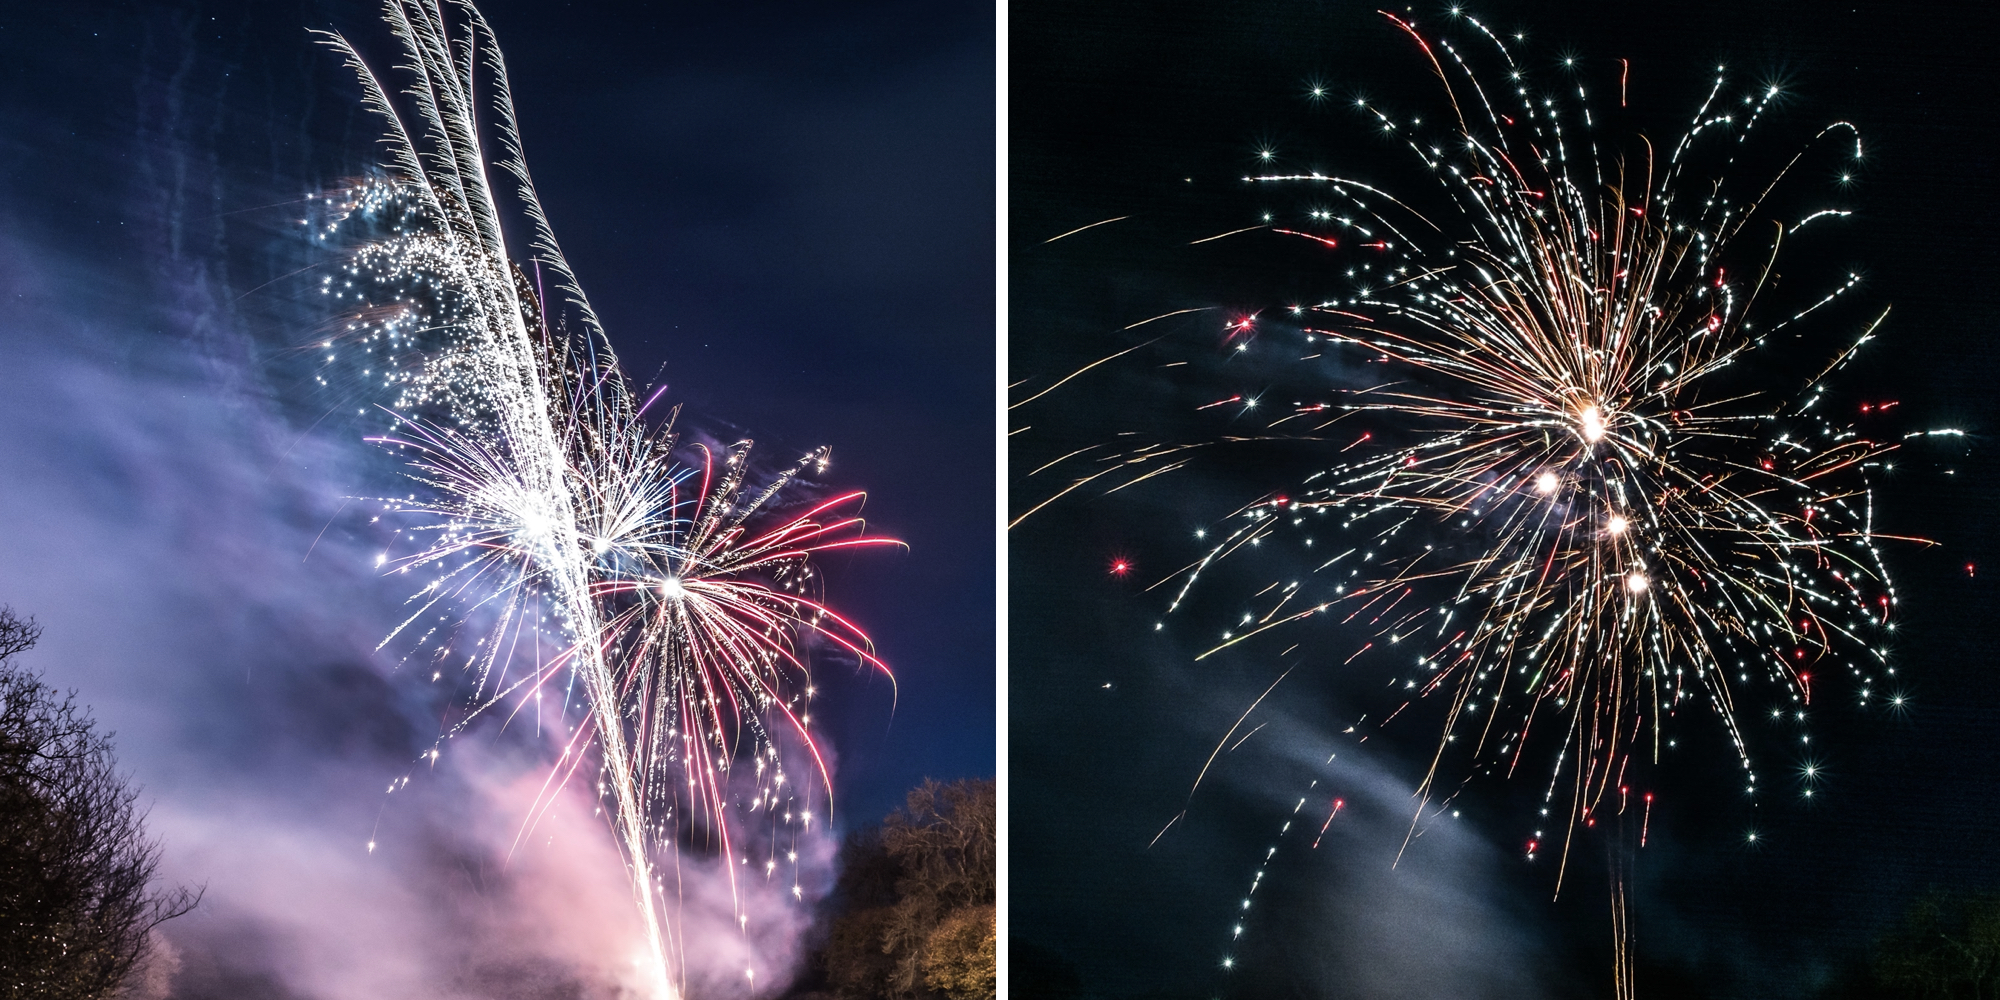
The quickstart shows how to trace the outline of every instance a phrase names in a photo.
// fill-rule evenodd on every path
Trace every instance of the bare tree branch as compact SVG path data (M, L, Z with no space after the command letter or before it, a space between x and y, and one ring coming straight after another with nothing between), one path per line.
M159 862L159 845L145 836L142 815L135 807L138 792L117 770L108 735L97 731L87 711L14 662L41 636L36 623L0 606L0 1000L100 1000L114 996L130 972L146 956L153 927L195 908L201 890L183 887L161 890L152 886Z

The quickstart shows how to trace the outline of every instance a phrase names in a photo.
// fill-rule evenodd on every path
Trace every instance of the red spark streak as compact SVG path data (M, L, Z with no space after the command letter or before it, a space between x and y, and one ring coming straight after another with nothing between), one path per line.
M1335 239L1297 231L1282 229L1273 229L1274 232L1302 237L1324 245L1329 248L1335 248L1339 245Z
M1317 849L1332 821L1344 805L1344 799L1335 798L1332 804L1332 809L1313 843L1312 848Z

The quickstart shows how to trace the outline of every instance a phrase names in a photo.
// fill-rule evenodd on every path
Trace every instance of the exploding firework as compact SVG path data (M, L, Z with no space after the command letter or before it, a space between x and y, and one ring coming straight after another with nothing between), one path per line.
M628 868L650 948L652 990L674 996L688 945L668 916L671 889L656 873L656 859L688 835L707 834L730 863L743 852L731 812L744 789L731 776L749 770L746 810L766 813L774 833L809 828L817 807L807 790L829 779L810 732L810 648L823 643L879 670L866 634L822 603L810 557L834 549L900 544L865 533L856 492L805 505L791 496L801 475L825 470L830 453L820 448L777 476L753 474L749 443L681 448L671 419L652 422L633 393L540 208L518 139L502 56L487 22L466 2L452 27L436 0L389 0L386 18L405 49L397 69L411 78L398 103L344 37L324 34L360 79L366 106L387 120L389 156L383 176L323 200L315 239L353 246L341 275L324 277L321 290L341 307L340 334L320 343L329 372L343 352L361 355L360 375L388 396L389 431L374 439L406 459L421 490L382 504L420 522L397 535L415 547L377 557L386 571L422 579L410 616L389 636L428 650L436 666L470 669L476 690L469 714L534 705L558 680L579 688L589 724L574 728L543 801L590 760ZM503 236L508 195L531 232L531 255L515 258ZM548 636L558 652L522 667L524 639ZM788 773L780 749L800 746L813 760L805 773ZM759 874L773 878L782 852L774 835ZM564 300L551 317L542 283L547 277ZM517 182L506 196L488 182L494 169ZM482 148L482 126L498 138L498 159ZM483 636L461 637L451 625L476 621ZM491 123L480 119L481 92L490 94Z
M1605 817L1650 811L1652 796L1633 791L1660 761L1670 719L1701 703L1722 720L1753 794L1759 780L1737 720L1739 699L1755 684L1772 683L1782 704L1801 710L1824 682L1844 674L1861 706L1893 703L1885 648L1898 605L1880 550L1870 484L1900 444L1835 415L1827 384L1872 338L1887 313L1865 315L1803 369L1798 339L1859 284L1852 274L1765 318L1783 243L1848 211L1794 209L1781 183L1806 157L1861 158L1854 127L1835 122L1746 190L1728 175L1779 89L1733 94L1721 69L1686 134L1671 147L1602 148L1585 92L1535 84L1503 40L1470 16L1456 19L1505 76L1475 71L1471 49L1386 14L1414 42L1445 93L1445 114L1424 117L1356 101L1382 135L1407 149L1443 195L1428 201L1325 172L1268 172L1243 178L1252 189L1306 190L1310 201L1294 220L1270 217L1222 237L1290 241L1348 279L1346 290L1312 303L1236 316L1222 324L1225 365L1183 364L1178 373L1235 372L1253 350L1340 370L1252 431L1239 429L1261 415L1257 390L1214 385L1195 409L1225 414L1235 426L1225 436L1079 449L1030 473L1096 463L1014 520L1085 486L1115 491L1175 470L1218 445L1255 439L1307 442L1327 456L1296 488L1263 496L1204 533L1206 550L1158 583L1175 613L1218 564L1277 549L1303 554L1306 573L1270 581L1200 658L1314 618L1368 631L1344 663L1393 656L1398 702L1381 723L1424 701L1439 705L1440 738L1419 789L1418 822L1454 782L1529 767L1546 776L1542 825L1525 844L1529 858L1560 841L1564 865L1576 835ZM1034 390L1021 407L1158 337Z

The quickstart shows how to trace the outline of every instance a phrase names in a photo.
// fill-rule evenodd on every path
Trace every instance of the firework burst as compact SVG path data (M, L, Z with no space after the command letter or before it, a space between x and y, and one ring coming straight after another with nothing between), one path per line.
M1851 274L1764 321L1783 242L1848 211L1830 208L1781 216L1781 183L1807 156L1861 157L1854 127L1835 122L1747 191L1727 176L1779 89L1733 94L1721 69L1686 134L1670 148L1601 149L1585 91L1535 85L1499 37L1470 16L1455 19L1505 74L1489 85L1457 43L1385 14L1416 45L1442 87L1448 109L1427 119L1356 101L1381 134L1406 148L1440 187L1442 210L1344 176L1276 171L1244 177L1247 186L1308 191L1306 209L1221 235L1289 241L1349 278L1348 290L1313 303L1240 315L1223 324L1224 356L1277 351L1366 380L1278 410L1258 432L1073 452L1032 473L1096 462L1018 518L1086 484L1117 490L1182 467L1204 448L1247 439L1310 441L1328 456L1298 487L1246 504L1206 536L1206 551L1160 583L1176 612L1218 563L1277 548L1305 554L1305 575L1274 580L1250 597L1252 608L1200 658L1312 618L1368 630L1357 657L1395 657L1400 707L1441 702L1441 736L1419 790L1418 818L1474 773L1512 774L1525 764L1547 776L1543 825L1525 845L1530 858L1598 823L1601 817L1650 810L1651 796L1632 791L1660 761L1668 720L1701 703L1723 721L1752 793L1758 777L1736 717L1749 685L1771 682L1785 704L1810 705L1821 677L1845 675L1861 705L1888 704L1886 648L1897 599L1879 549L1869 482L1898 446L1831 414L1826 380L1851 362L1887 314L1866 317L1800 371L1797 337L1859 283ZM1260 415L1257 392L1218 386L1203 406L1238 423Z
M389 572L422 578L410 615L392 634L432 657L434 681L446 667L470 669L476 691L468 714L539 707L542 692L564 681L565 706L577 686L589 721L571 735L536 813L589 761L628 866L649 946L652 991L675 996L689 944L668 916L671 890L656 873L656 858L690 835L712 837L736 886L742 841L732 810L766 814L773 829L759 875L775 878L783 835L808 828L827 800L808 791L831 784L810 730L810 650L823 645L880 670L866 633L822 603L811 556L833 550L900 543L866 534L857 492L809 503L794 498L801 475L825 471L830 452L820 448L777 476L753 474L750 444L681 447L671 419L650 421L625 380L602 329L548 229L522 154L500 51L486 22L469 2L456 4L455 28L435 0L389 0L385 16L405 50L397 69L410 79L396 101L344 37L323 34L361 80L365 104L389 123L387 173L322 202L316 239L353 245L341 275L323 278L322 291L341 307L340 333L319 344L329 370L345 352L347 368L388 394L389 431L373 439L406 459L421 490L382 504L418 520L377 562ZM513 257L503 236L504 198L488 182L491 169L513 177L512 202L532 233L529 258ZM787 773L780 747L801 746L813 761L805 773ZM522 668L523 650L547 637L558 652ZM502 155L490 159L480 140L483 125L496 134ZM543 279L553 279L563 304L548 310ZM452 624L496 622L462 638ZM481 122L479 92L490 94L491 125ZM747 803L731 775L749 770Z

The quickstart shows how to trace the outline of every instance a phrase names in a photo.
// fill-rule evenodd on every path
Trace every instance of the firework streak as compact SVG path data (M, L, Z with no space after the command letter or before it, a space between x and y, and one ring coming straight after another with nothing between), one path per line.
M1798 338L1859 282L1850 274L1766 321L1753 305L1774 299L1774 266L1786 237L1849 214L1836 208L1779 216L1781 182L1807 157L1861 158L1854 127L1835 122L1747 191L1724 177L1779 90L1731 93L1721 70L1686 134L1670 148L1599 149L1586 96L1532 84L1501 39L1472 17L1453 19L1485 54L1470 61L1459 44L1385 14L1415 45L1448 98L1444 114L1416 117L1357 102L1382 135L1413 153L1450 209L1426 211L1371 184L1315 172L1248 175L1248 187L1307 189L1311 210L1221 235L1302 243L1352 280L1348 291L1317 303L1228 318L1221 331L1227 358L1256 347L1376 374L1274 414L1263 431L1075 451L1030 474L1095 462L1013 521L1085 486L1112 492L1184 466L1205 448L1249 440L1309 441L1327 457L1303 483L1238 508L1189 565L1159 581L1177 612L1206 573L1225 559L1281 548L1306 555L1304 577L1275 580L1249 598L1254 608L1196 659L1312 618L1368 630L1356 657L1393 655L1402 703L1373 726L1428 698L1439 704L1443 730L1418 791L1417 822L1475 773L1512 774L1525 763L1546 775L1542 825L1525 844L1530 859L1561 839L1558 887L1577 833L1607 816L1651 811L1652 795L1634 791L1660 761L1669 718L1705 702L1726 727L1752 794L1759 780L1737 720L1739 698L1752 683L1775 683L1783 714L1800 718L1827 675L1846 675L1861 706L1899 706L1884 649L1898 602L1877 543L1870 482L1898 447L1828 413L1827 379L1850 363L1887 315L1869 313L1799 373ZM1258 414L1256 392L1218 385L1199 392L1203 407L1237 422ZM1016 408L1136 346L1031 392ZM1504 82L1473 72L1473 60L1503 68ZM1227 371L1195 362L1179 373Z
M668 915L671 889L657 863L690 830L715 838L734 887L742 838L731 803L768 814L772 857L758 868L767 879L778 865L778 835L813 823L812 785L831 786L809 729L809 647L826 643L880 670L866 634L820 602L810 556L829 550L900 543L866 534L856 492L802 505L787 490L804 474L825 470L829 452L817 450L780 475L751 478L748 441L678 450L671 419L651 425L628 383L541 210L522 153L501 53L486 22L471 4L456 4L455 29L436 0L389 0L385 15L404 48L398 67L410 84L394 98L341 35L321 33L361 80L366 106L389 122L385 175L326 200L317 239L354 242L343 277L325 277L321 290L340 305L342 331L320 345L330 366L342 351L365 359L364 375L390 395L391 431L374 439L407 459L422 490L384 505L419 518L416 551L377 558L387 571L423 579L411 616L393 633L431 650L435 663L471 670L477 689L467 720L489 709L535 705L554 680L579 688L590 722L574 729L536 812L589 760L594 762L650 945L651 990L661 997L679 993L688 944ZM533 236L526 269L504 241L502 200L487 177L493 168L513 179L512 199ZM780 746L802 747L811 759L811 781L786 772ZM520 652L547 635L559 652L522 670ZM474 620L498 623L459 647L449 624ZM564 299L553 320L544 306L544 275ZM490 160L479 138L485 126L496 136L501 156ZM495 119L476 116L475 76Z

